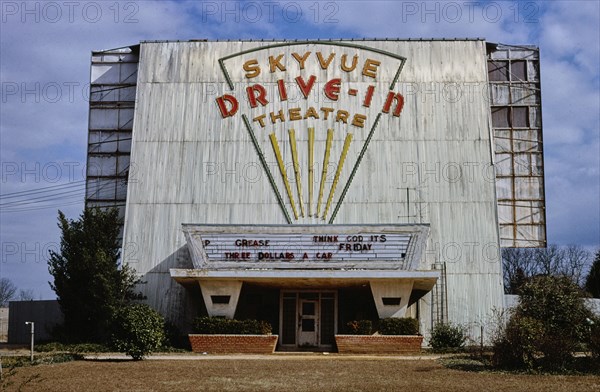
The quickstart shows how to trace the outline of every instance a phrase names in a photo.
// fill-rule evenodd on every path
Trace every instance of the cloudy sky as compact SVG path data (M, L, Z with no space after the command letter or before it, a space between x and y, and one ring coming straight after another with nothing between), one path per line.
M36 298L53 299L46 262L48 249L55 249L59 241L59 231L56 224L59 207L68 217L76 218L83 208L88 114L88 94L90 51L134 45L142 40L238 39L395 38L483 38L491 42L510 44L532 44L540 47L541 59L548 242L558 244L579 244L591 250L600 246L600 143L600 76L599 65L600 7L597 1L450 2L374 1L268 1L247 2L197 1L98 1L94 2L66 1L1 1L0 44L0 67L2 88L0 122L0 154L1 168L0 231L2 251L0 277L9 277L20 289L33 290ZM48 201L46 188L64 184L59 195ZM21 198L17 192L40 190Z

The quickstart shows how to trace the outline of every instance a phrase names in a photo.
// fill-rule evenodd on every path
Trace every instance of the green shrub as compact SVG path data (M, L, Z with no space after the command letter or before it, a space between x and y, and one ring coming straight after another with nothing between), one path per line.
M140 360L146 355L160 348L165 338L163 326L164 322L163 317L153 309L146 305L142 304L132 304L121 308L116 313L112 329L112 342L114 347L119 351L131 356L135 360Z
M466 340L466 335L464 327L450 323L437 323L431 331L430 344L434 351L438 352L440 351L455 350L463 347Z
M263 335L272 333L272 327L268 322L260 320L239 320L216 317L200 317L195 320L193 328L195 333L202 334L240 334L244 335L253 334Z
M593 346L590 337L590 326L587 320L593 318L592 313L586 308L580 288L567 277L539 276L531 279L521 287L519 303L512 313L505 327L501 328L494 340L494 361L497 366L524 368L528 369L539 368L547 370L564 370L573 362L573 352L578 351L583 343Z
M104 345L95 343L64 344L59 342L50 342L48 343L40 344L35 346L35 350L38 352L55 352L59 351L73 353L77 354L80 353L89 353L110 352L110 348Z
M371 320L353 320L346 324L347 329L347 333L353 335L371 335L373 332L373 324Z
M37 344L35 347L35 351L38 352L46 352L65 351L69 351L70 345L62 344L64 343L54 342L48 342L50 343Z
M495 365L504 368L511 368L515 369L522 368L532 368L535 362L537 349L539 345L539 340L543 335L543 324L537 320L527 317L518 316L516 317L511 317L501 334L493 340L494 349L492 361Z
M413 318L386 318L379 320L379 333L383 335L418 335L418 321Z

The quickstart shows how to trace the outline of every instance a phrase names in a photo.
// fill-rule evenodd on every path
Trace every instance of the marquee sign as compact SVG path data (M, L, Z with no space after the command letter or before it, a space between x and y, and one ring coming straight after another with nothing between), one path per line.
M425 225L303 225L286 226L276 225L253 226L184 224L183 228L195 268L203 269L226 268L295 268L300 267L337 268L372 268L376 269L380 267L406 269L414 268L424 247L429 227Z
M390 233L386 234L358 232L354 234L333 233L326 235L315 235L304 233L297 234L277 233L260 235L254 234L241 234L212 233L202 235L203 247L209 261L261 261L265 262L274 261L342 261L359 260L398 261L405 257L411 235L407 234Z
M308 41L269 45L233 54L218 60L230 91L216 98L215 105L223 122L240 116L249 134L258 157L288 223L314 223L318 220L333 223L383 115L396 118L401 115L404 105L404 97L394 89L406 59L394 53L346 42ZM277 162L280 177L275 177L267 162ZM282 197L281 187L285 189L286 198ZM339 194L338 185L342 188Z

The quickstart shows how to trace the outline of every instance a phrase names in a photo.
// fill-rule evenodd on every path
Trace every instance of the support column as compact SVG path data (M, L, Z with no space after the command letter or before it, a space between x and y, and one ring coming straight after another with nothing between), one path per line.
M376 307L380 318L388 318L393 317L397 318L405 316L413 285L413 280L371 280L370 285Z
M239 298L242 285L242 281L230 280L198 280L209 317L219 316L231 319L234 317Z

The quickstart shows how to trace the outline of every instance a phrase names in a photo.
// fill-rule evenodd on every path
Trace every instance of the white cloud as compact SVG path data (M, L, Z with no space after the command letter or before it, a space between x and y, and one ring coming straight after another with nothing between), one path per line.
M581 69L566 61L554 59L546 55L542 55L541 66L544 134L546 143L553 145L562 145L563 143L584 142L586 138L593 137L598 128L600 100L597 88L592 81L595 76ZM573 138L574 133L577 137Z
M540 43L547 52L549 57L573 61L575 65L582 68L585 72L598 75L599 52L598 41L599 32L598 27L600 15L600 3L595 1L558 1L546 3L548 8L542 18L540 29Z
M583 1L567 2L549 2L540 22L538 34L540 39L544 136L548 235L550 241L561 243L577 243L596 248L599 243L600 199L600 98L599 87L600 75L598 67L600 51L597 39L599 35L600 3Z

